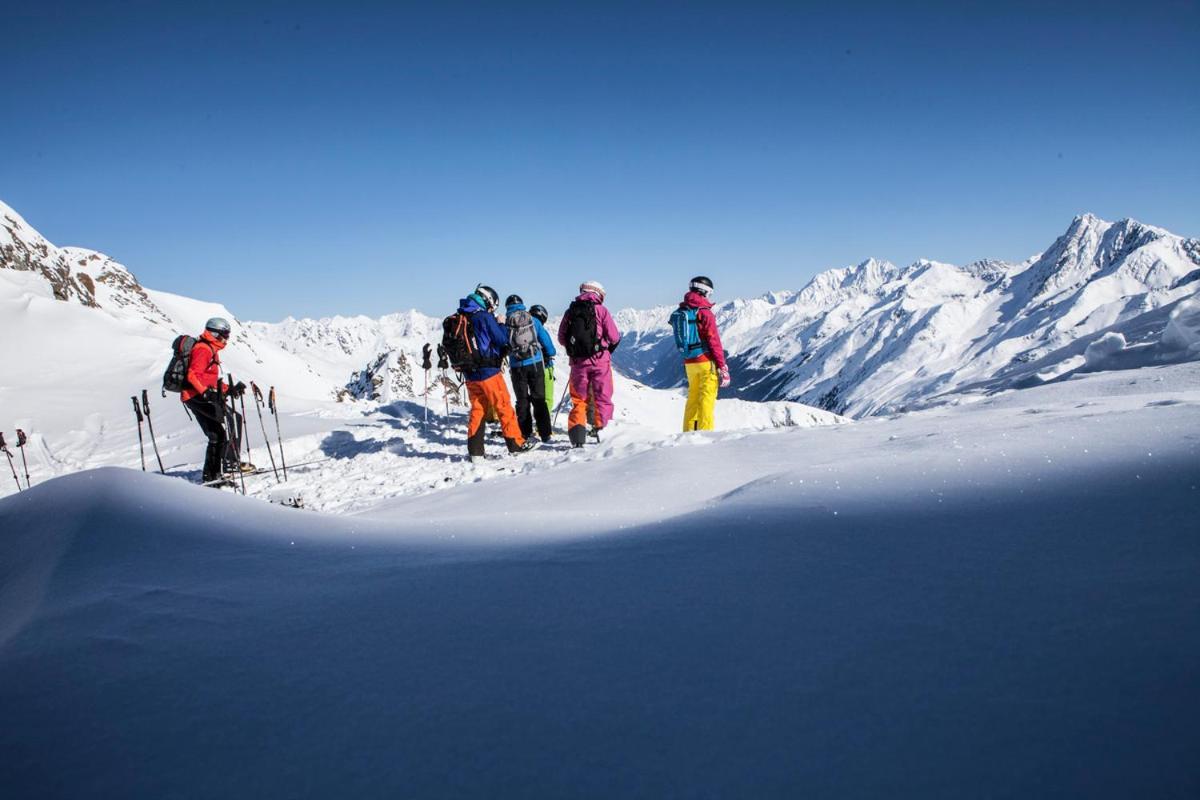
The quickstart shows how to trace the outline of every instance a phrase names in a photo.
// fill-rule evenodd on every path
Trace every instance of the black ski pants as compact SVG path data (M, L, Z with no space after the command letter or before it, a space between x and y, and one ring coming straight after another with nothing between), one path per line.
M204 463L202 480L206 482L220 478L223 468L235 470L239 465L240 442L243 422L240 415L225 403L205 396L195 396L184 403L194 416L208 440ZM229 435L228 431L233 431L233 436Z
M510 376L514 391L517 420L523 436L529 438L532 433L535 419L539 436L543 442L548 441L552 435L551 419L545 395L544 363L535 364L511 368Z

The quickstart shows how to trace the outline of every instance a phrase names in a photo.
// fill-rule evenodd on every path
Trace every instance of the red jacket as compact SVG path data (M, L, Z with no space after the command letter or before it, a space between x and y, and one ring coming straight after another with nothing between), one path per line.
M187 377L189 385L181 391L181 400L185 402L211 389L218 388L225 392L225 384L220 378L221 366L218 353L227 343L215 337L206 330L201 335L192 349Z
M685 359L685 363L698 363L714 361L719 369L724 369L726 365L726 360L715 317L712 311L713 304L702 295L694 291L688 291L685 296L680 308L693 308L697 310L697 324L699 336L705 347L705 352L693 358Z

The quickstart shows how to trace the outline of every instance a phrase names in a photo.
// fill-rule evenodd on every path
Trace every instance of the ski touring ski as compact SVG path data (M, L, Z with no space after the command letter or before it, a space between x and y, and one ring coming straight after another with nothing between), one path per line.
M273 470L266 468L256 468L256 469L242 473L242 477L254 477L271 473ZM333 460L332 457L303 462L291 465L293 470L300 468ZM209 486L220 485L226 483L232 484L231 479L227 476L222 476L221 478L206 482L199 483L202 486Z

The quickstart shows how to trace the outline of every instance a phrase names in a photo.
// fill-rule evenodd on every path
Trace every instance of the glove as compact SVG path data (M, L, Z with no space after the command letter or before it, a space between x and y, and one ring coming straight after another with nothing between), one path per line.
M231 397L237 398L242 396L247 388L244 382L239 381L236 385L232 387L228 390Z
M728 388L731 384L731 377L730 372L727 366L724 366L719 369L719 384L720 388Z
M610 354L613 354L620 344L620 340L617 341L610 344L607 348Z
M211 388L203 393L202 398L208 402L214 404L222 404L222 396L217 388Z

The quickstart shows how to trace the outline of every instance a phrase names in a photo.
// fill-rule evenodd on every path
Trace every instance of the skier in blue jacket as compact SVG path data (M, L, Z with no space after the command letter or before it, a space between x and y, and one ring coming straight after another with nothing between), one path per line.
M493 413L498 418L509 451L513 453L527 452L541 444L522 435L512 410L508 392L500 368L508 348L508 335L505 327L500 324L492 314L498 303L498 295L491 287L481 284L471 294L461 300L458 311L469 320L474 346L481 359L473 369L465 369L463 373L471 404L468 420L468 455L471 460L484 456L485 418Z
M532 436L535 419L539 436L544 443L550 440L552 431L549 407L545 393L546 387L544 370L556 354L554 343L540 321L527 310L520 296L513 294L506 299L506 326L508 330L508 345L510 376L516 398L516 416L522 434L526 439Z

